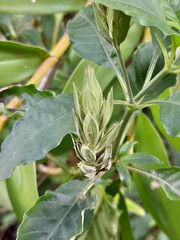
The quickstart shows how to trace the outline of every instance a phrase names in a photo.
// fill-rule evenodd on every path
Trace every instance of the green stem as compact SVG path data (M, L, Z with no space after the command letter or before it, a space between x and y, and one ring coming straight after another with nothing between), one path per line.
M133 95L131 87L130 82L127 71L125 65L121 52L119 45L116 42L114 45L113 43L115 51L117 55L120 67L124 77L124 81L125 80L128 93L129 101L130 103L134 103Z
M113 104L115 105L119 105L126 106L132 108L136 105L132 104L131 104L128 102L120 100L113 100Z
M118 154L120 150L120 148L126 136L130 126L134 118L134 109L130 108L127 108L122 119L122 124L117 137L115 142L113 146L113 157L115 160L117 156L118 158Z
M142 89L134 98L135 101L137 101L141 99L149 90L153 87L163 78L169 74L169 70L168 72L166 68L164 68L148 83L150 84L148 84L143 88Z
M143 87L145 87L150 81L153 73L156 66L156 64L160 56L161 52L159 48L158 47L155 51L154 55L153 56L150 64L149 67L145 80Z
M158 30L157 32L154 28L153 31L153 32L158 42L163 54L165 62L165 64L168 64L168 59L169 59L167 51L165 46L164 45L164 44L160 36L159 35Z

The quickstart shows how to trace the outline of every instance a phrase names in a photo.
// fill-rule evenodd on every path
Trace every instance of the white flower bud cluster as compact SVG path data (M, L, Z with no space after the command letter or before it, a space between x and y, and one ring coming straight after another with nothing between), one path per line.
M76 153L80 161L78 165L80 168L88 178L93 179L99 172L106 171L111 167L112 145L118 133L120 127L120 123L116 123L111 126L107 129L107 125L111 117L113 110L113 93L112 88L109 93L106 101L104 100L101 88L95 76L93 69L89 67L85 73L83 89L81 94L79 90L74 86L74 97L75 105L74 116L78 139L74 139L74 145Z

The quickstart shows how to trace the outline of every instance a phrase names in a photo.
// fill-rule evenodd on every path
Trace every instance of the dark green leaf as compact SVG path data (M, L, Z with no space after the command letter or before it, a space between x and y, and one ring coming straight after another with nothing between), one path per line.
M129 167L127 168L138 173L144 175L149 178L153 179L157 184L155 184L155 187L159 187L159 185L163 188L168 198L175 201L176 200L180 200L180 180L179 182L180 176L180 168L174 167L162 169L155 170L147 172L143 170L137 168L131 167ZM153 182L152 182L151 185L153 189Z
M118 222L119 216L117 206L114 201L112 197L105 194L105 196L100 196L99 203L97 204L97 208L96 208L92 219L87 229L83 235L77 238L79 240L97 240L101 239L106 240L113 240L116 235L118 231Z
M83 232L84 210L89 209L93 209L96 205L96 196L90 196L86 193L93 184L93 183L89 181L80 181L76 180L67 183L59 187L55 192L47 191L45 195L41 197L31 209L25 214L23 223L21 225L18 231L18 235L17 240L30 240L34 239L41 240L68 240L75 236L79 235Z
M84 0L57 0L50 0L52 1L46 0L33 0L29 1L25 0L16 0L16 3L12 0L1 0L0 3L0 13L21 14L50 14L64 12L68 12L77 11L84 5L86 1Z
M134 96L135 95L142 89L148 70L152 58L154 53L155 49L153 46L152 42L147 42L149 43L139 45L138 48L133 55L133 58L132 63L128 68L128 72L131 83L131 84ZM168 88L175 85L176 83L176 75L170 74L165 78L163 79L145 94L143 101L147 101L153 99L157 97ZM162 58L159 58L159 59L153 72L152 77L154 77L163 67L164 63Z
M48 98L42 100L32 107L29 107L24 118L16 122L10 135L6 139L2 145L1 149L0 160L0 180L3 180L7 178L12 174L12 170L18 165L27 164L44 158L47 152L59 145L64 136L73 131L74 123L72 109L74 106L73 99L73 95L66 95L60 94L54 99Z
M176 223L180 221L180 201L171 201L165 194L162 188L155 188L150 185L152 181L144 176L139 175L137 174L133 174L133 178L134 180L142 201L146 209L153 217L156 221L159 227L172 239L178 240L180 236L180 229L178 224ZM171 167L168 161L166 152L161 139L158 133L151 123L148 118L143 115L139 115L136 122L135 129L135 140L140 144L136 144L135 148L137 152L145 153L153 155L160 159L165 164L156 166L153 163L150 167L156 169L162 167Z
M157 102L160 106L159 117L166 131L171 137L180 136L180 125L179 121L180 115L180 91L177 91L172 94L168 97L170 98L157 100Z
M116 165L119 176L121 181L124 186L128 188L129 191L131 191L131 176L127 168L124 164L118 164Z
M178 20L176 15L173 9L170 4L167 6L166 2L168 1L164 0L160 0L162 1L157 0L149 1L136 0L136 2L133 0L92 0L95 2L100 3L111 8L123 11L124 12L128 15L134 17L134 19L142 25L145 26L154 26L158 28L163 32L168 35L175 33L170 27L166 18L171 16L175 22L174 23L178 24Z
M83 58L87 59L105 67L112 67L113 60L111 57L113 51L113 47L103 39L98 30L95 22L95 18L93 9L92 5L84 8L77 14L73 20L69 21L67 28L71 42L73 43L73 47L76 52Z
M123 155L128 154L128 153L131 149L135 143L130 141L126 141L122 146L120 149L119 155Z
M138 153L133 153L135 154L130 154L122 157L121 159L121 163L128 164L138 165L145 164L153 164L151 163L158 164L163 164L163 162L162 162L156 157L148 154ZM141 168L140 165L139 167ZM143 168L144 170L144 165Z
M49 55L45 50L36 47L32 47L24 45L17 43L6 41L7 42L0 41L0 87L18 82L20 82L26 80L31 76L32 76L39 66Z
M12 95L16 95L16 96L25 98L27 100L28 104L28 105L32 105L36 104L36 103L44 98L53 97L55 97L55 93L51 91L47 90L45 91L41 91L37 89L35 85L29 85L27 86L14 86L5 88L0 90L0 97L2 98L6 96Z
M175 148L180 152L180 138L176 137L173 138L168 135L165 130L162 124L159 119L159 106L157 105L153 105L155 106L151 106L151 110L153 115L153 118L157 127L158 127L158 129L168 140L173 146ZM160 97L165 98L169 97L170 93L170 90L168 90L164 92Z
M118 206L119 210L122 211L120 218L120 239L123 240L135 240L134 236L133 235L131 227L128 213L127 208L123 195L121 193L120 198L120 200Z

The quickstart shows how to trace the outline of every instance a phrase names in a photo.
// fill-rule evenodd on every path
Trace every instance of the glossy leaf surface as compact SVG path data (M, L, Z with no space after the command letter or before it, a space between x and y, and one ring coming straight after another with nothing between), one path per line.
M5 41L0 41L0 87L19 82L26 80L37 70L40 65L49 55L46 51L40 48L28 46L21 44L13 42Z
M47 191L25 215L23 222L19 228L17 240L30 240L34 239L43 240L67 240L82 233L83 229L84 215L84 210L89 209L93 209L96 205L96 196L90 196L86 194L93 182L87 181L82 181L74 180L76 181L71 181L59 187L55 192Z
M158 225L170 238L170 239L177 240L180 238L180 230L177 224L180 220L180 201L172 201L166 197L165 193L161 188L155 187L147 177L134 174L133 175L134 180L142 201L147 211L153 216L156 221ZM143 115L139 115L137 119L135 130L135 139L140 144L136 144L135 148L136 152L147 153L155 156L159 158L164 164L159 166L152 164L151 167L155 169L159 168L170 167L164 147L159 135L148 118ZM146 131L142 131L143 128Z
M128 210L127 212L127 207L125 201L125 200L122 194L121 193L120 198L118 206L119 210L123 212L122 213L120 217L120 239L123 240L135 240L135 238L134 238L130 222L129 217Z
M16 3L12 0L1 0L0 3L0 13L17 14L51 14L63 12L77 11L84 5L86 1L84 0L67 0L69 1L63 0L50 0L52 1L46 0L30 0L32 1L24 0L16 0Z

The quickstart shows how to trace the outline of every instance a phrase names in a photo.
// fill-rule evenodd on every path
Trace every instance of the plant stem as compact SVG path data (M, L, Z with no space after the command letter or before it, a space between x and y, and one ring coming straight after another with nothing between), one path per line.
M129 101L130 103L134 103L133 95L131 87L130 82L127 71L125 65L121 52L121 51L118 44L116 42L114 45L113 43L115 51L117 55L120 67L124 77L124 81L125 80L128 93Z
M56 44L59 30L60 25L64 16L64 14L60 13L58 14L56 14L55 17L55 25L52 38L52 48L54 48L55 44Z
M157 60L159 59L161 52L159 48L158 47L155 51L154 55L153 56L150 64L149 67L144 83L143 87L145 87L150 81L153 73L156 66Z
M168 64L168 59L169 59L167 51L165 46L164 45L164 44L160 36L159 35L158 31L154 29L153 28L153 32L158 42L163 54L165 62L165 64Z
M164 68L148 83L150 84L148 84L143 88L142 89L134 98L135 101L137 101L141 99L145 94L146 93L163 78L169 74L169 70L168 72L166 68Z
M133 119L134 119L134 109L130 108L127 108L122 119L122 124L119 131L118 135L115 142L113 146L113 157L115 160L119 152L121 146L127 134L129 128Z

